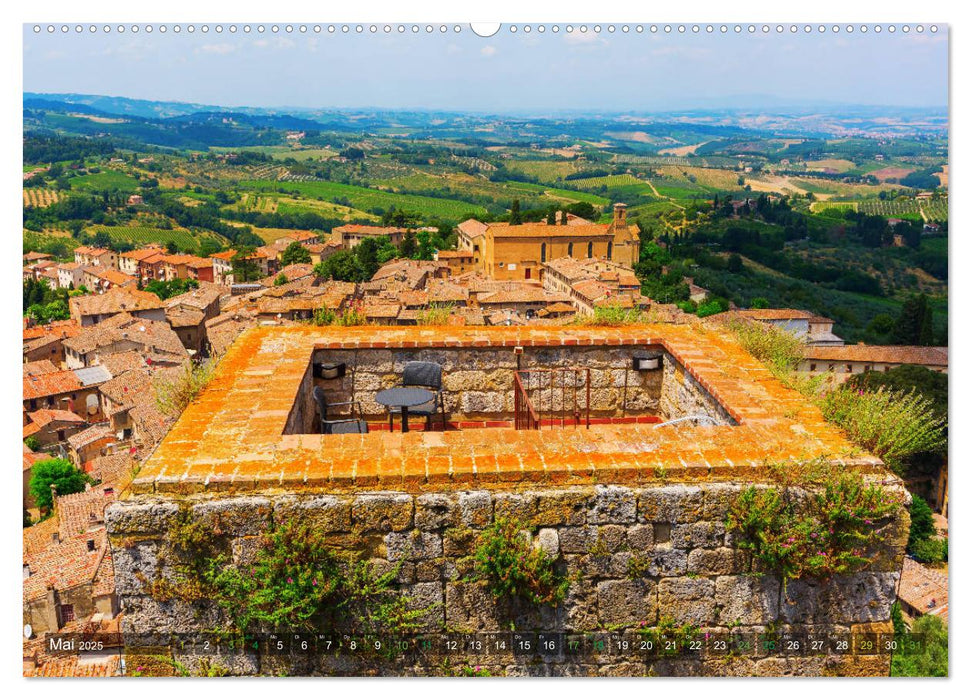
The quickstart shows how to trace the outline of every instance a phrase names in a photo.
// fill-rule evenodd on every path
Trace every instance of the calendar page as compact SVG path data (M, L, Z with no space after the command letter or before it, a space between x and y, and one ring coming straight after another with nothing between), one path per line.
M29 22L22 27L23 637L24 676L36 677L460 677L885 677L948 675L948 437L949 27L943 23L501 23L83 22Z

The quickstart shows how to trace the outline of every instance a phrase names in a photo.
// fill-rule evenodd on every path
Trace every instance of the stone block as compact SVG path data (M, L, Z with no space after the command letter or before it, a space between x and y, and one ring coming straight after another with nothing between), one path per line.
M702 488L694 486L674 485L662 487L645 489L641 490L638 496L638 517L641 522L652 522L687 523L699 520L702 514L704 498Z
M412 526L414 505L411 495L396 493L376 493L362 495L355 498L352 507L352 517L353 523L364 531L402 531Z
M598 615L600 624L604 626L638 627L643 625L652 626L656 624L658 612L656 584L647 580L619 580L617 581L603 581L597 584Z
M697 626L708 624L714 618L715 604L714 597L715 585L710 579L691 577L663 578L658 585L658 597L659 617L670 618L678 625L689 624Z
M415 527L424 530L436 530L445 527L451 527L458 524L460 512L458 500L455 496L436 493L427 493L417 497L415 507Z
M620 486L606 486L598 485L595 490L592 505L588 514L588 521L592 523L633 523L636 518L636 497L632 489Z
M763 625L774 621L778 618L779 606L780 580L774 576L719 576L715 581L715 599L718 609L716 624L728 626Z
M493 506L490 491L474 491L472 492L464 492L459 495L459 508L461 521L465 526L479 528L487 526L493 518Z
M725 529L724 523L716 521L702 521L702 522L682 524L674 524L671 531L671 546L675 548L688 549L697 547L714 548L723 545Z
M443 555L442 537L436 533L422 532L415 529L408 532L389 532L384 538L388 560L394 562L401 559L418 560L437 558Z
M272 508L270 500L262 497L240 497L200 502L192 505L192 517L218 535L222 534L232 536L255 535L268 530Z
M585 526L581 527L567 527L559 528L558 532L561 550L565 553L574 554L584 554L590 551L591 547L597 542L598 532L598 528L593 526Z
M424 610L418 622L420 632L430 632L441 631L444 627L445 618L444 595L444 588L442 582L422 582L402 587L402 593L406 598L408 610Z
M176 503L168 501L153 501L147 502L125 501L115 501L107 506L105 513L105 521L107 530L110 535L163 535L171 526L179 511L179 507Z
M288 496L280 498L275 502L273 516L277 524L285 522L309 526L318 531L327 532L346 532L351 530L351 517L352 509L351 500L331 495L322 495L318 496Z
M159 547L158 543L153 541L132 542L129 546L118 546L112 547L111 556L114 569L115 590L119 596L125 597L150 594L153 581L158 577L159 573L158 551Z
M736 549L723 547L714 549L693 549L688 554L687 566L688 572L701 575L728 575L745 573L749 566L749 557L746 553Z
M627 531L627 542L630 549L635 552L641 552L652 548L654 544L654 528L650 525L633 525Z
M542 528L538 532L533 544L544 551L550 557L555 558L559 556L559 538L556 530L552 528Z
M889 619L891 606L896 599L896 588L900 572L861 572L833 577L827 581L812 579L800 579L789 581L781 597L780 610L780 619L786 623L801 624L815 623L850 624L869 622L880 622Z
M496 519L502 517L528 524L532 523L537 512L538 496L533 493L496 493L494 507Z
M538 493L537 511L534 517L535 523L542 526L575 525L585 524L588 505L592 491L586 489L576 490L543 491Z

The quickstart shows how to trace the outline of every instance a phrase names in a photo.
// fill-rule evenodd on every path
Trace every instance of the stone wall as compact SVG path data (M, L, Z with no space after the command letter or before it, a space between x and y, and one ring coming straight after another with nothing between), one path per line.
M362 552L380 568L402 563L397 582L415 607L429 609L423 620L425 632L487 632L514 629L521 632L629 632L667 620L712 632L847 633L874 630L886 631L908 533L907 515L879 525L885 537L865 571L828 580L793 580L784 586L776 575L760 572L725 529L725 512L745 484L708 482L697 484L658 484L637 488L601 485L512 491L368 492L346 494L270 493L251 495L140 496L111 504L106 513L125 633L194 632L221 628L227 619L213 602L156 601L151 594L152 582L169 574L159 562L159 551L179 510L189 508L194 519L218 524L228 550L237 564L251 556L257 536L277 521L304 521L327 535L334 547ZM887 675L887 656L787 656L765 652L742 656L642 659L590 654L568 657L561 652L545 655L503 654L484 658L455 654L448 667L480 666L497 675ZM557 608L498 604L481 583L471 582L469 561L478 533L498 516L512 516L533 527L533 543L553 556L572 579L566 599ZM443 668L364 660L349 654L301 658L248 652L216 659L234 674L441 675ZM201 657L175 652L179 661L193 668Z
M404 365L410 361L432 361L443 365L445 415L449 421L511 420L514 412L514 373L518 370L577 368L590 371L590 416L598 417L654 416L664 420L703 411L717 418L722 425L734 423L710 394L669 354L663 353L663 370L635 371L632 367L633 357L647 352L660 353L660 348L555 346L551 347L527 347L517 356L513 347L409 350L404 349L319 350L314 353L314 362L346 363L347 374L337 380L312 380L324 389L332 402L357 400L368 420L379 420L386 415L386 408L375 401L376 392L400 383ZM553 377L536 372L529 375L528 393L537 410L570 413L575 404L583 413L586 406L585 372L558 374ZM301 392L298 402L306 403L311 411L309 393Z

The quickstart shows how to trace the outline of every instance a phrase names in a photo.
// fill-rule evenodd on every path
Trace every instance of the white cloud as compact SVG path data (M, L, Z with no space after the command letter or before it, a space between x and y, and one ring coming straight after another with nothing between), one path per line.
M491 45L487 45L482 48L480 52L482 56L488 57L492 57L497 53L497 49Z
M219 43L217 44L206 44L199 47L196 51L196 53L206 54L223 55L230 54L237 50L237 46L229 43Z

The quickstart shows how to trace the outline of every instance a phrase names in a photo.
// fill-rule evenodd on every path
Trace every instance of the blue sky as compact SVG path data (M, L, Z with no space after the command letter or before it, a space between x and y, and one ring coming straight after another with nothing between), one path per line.
M465 111L545 113L556 110L625 111L661 111L705 107L761 107L765 96L785 104L826 102L856 104L942 107L948 103L948 66L947 30L942 26L937 34L868 33L728 34L621 34L511 33L505 30L486 40L465 29L460 33L370 35L314 33L271 34L157 33L36 34L24 26L24 90L35 92L69 92L233 106L335 108L443 109Z

